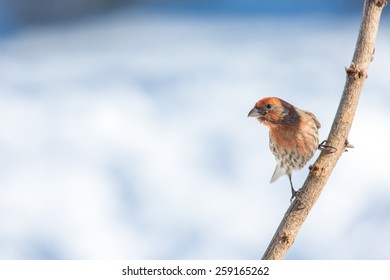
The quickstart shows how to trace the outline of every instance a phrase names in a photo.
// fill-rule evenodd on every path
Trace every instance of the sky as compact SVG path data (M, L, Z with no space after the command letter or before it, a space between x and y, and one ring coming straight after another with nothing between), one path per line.
M339 103L345 80L345 67L350 64L356 41L361 15L343 17L326 15L289 17L231 15L205 16L144 10L123 9L93 17L48 25L27 26L0 38L0 220L0 259L260 259L289 205L290 190L287 176L269 184L276 162L268 147L268 129L246 115L258 99L269 96L277 96L303 109L313 112L321 122L320 139L326 139ZM390 184L388 159L390 154L385 142L389 137L390 114L388 108L390 45L389 22L384 21L379 30L374 60L371 64L349 139L355 147L341 157L327 185L299 233L285 259L390 259ZM301 186L308 173L308 166L292 174L295 187Z

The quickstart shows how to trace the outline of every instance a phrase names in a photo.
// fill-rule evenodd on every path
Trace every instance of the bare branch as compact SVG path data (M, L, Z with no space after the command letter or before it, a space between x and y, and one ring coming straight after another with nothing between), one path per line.
M272 239L262 259L283 259L288 250L292 245L299 230L319 196L338 160L349 145L348 140L348 135L353 121L364 82L367 77L368 67L373 58L375 42L381 14L384 6L387 4L387 0L365 0L362 20L354 55L350 66L346 68L347 78L342 96L326 145L336 149L323 149L320 155L314 164L309 167L310 171L308 176L303 186L300 191L297 199L291 204Z

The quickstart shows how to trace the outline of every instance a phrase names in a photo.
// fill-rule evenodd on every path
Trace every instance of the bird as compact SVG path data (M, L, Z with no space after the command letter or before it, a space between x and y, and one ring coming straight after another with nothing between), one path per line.
M277 97L267 97L258 101L248 114L248 117L254 117L262 124L269 128L269 148L275 157L277 164L270 183L272 183L282 176L287 175L289 179L292 195L290 201L297 197L298 191L295 190L291 179L292 171L302 169L313 156L319 146L319 131L321 124L313 113L300 109L289 103Z

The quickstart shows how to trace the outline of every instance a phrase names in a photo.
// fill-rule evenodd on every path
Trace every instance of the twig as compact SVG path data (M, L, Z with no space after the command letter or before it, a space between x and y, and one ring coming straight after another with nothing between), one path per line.
M298 232L319 196L338 160L348 146L348 136L354 117L364 82L367 77L368 67L373 58L375 42L381 14L384 6L387 4L387 0L365 0L362 19L358 38L354 54L351 65L346 69L347 75L347 79L342 96L326 145L337 149L330 152L326 149L322 150L321 154L313 165L309 168L310 172L299 193L299 197L291 204L286 213L262 258L263 259L283 259L289 249L293 243Z

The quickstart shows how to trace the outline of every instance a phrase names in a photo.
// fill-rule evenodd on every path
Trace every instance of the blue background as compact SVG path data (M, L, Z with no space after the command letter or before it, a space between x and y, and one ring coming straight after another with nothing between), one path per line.
M321 122L320 139L326 139L336 111L345 82L345 67L350 64L358 32L363 1L150 1L43 1L0 0L0 235L0 259L260 259L289 204L290 192L287 176L270 185L269 181L274 171L275 160L268 148L268 129L246 116L256 101L267 96L277 96L303 109L313 112ZM320 198L303 226L286 259L388 259L390 255L390 205L389 152L386 142L390 137L389 88L390 36L388 14L386 7L377 40L376 50L349 139L355 148L342 156ZM295 186L301 186L308 172L307 166L292 175Z

